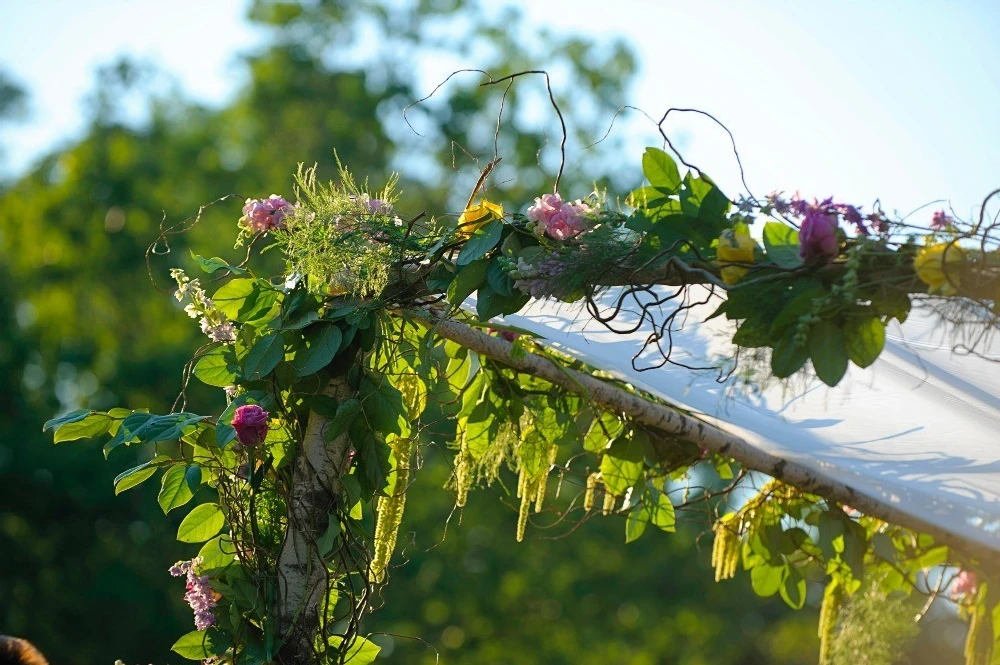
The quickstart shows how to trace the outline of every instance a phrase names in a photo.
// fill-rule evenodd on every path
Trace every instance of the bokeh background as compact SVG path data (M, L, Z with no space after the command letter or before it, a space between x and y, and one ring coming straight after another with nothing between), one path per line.
M190 267L187 249L236 259L231 241L242 198L288 192L296 164L316 162L329 178L335 175L334 155L377 188L392 170L401 172L406 209L445 212L460 208L495 147L503 158L489 195L513 205L550 188L560 163L560 127L540 76L522 78L509 91L499 134L496 127L503 86L478 87L479 74L461 73L404 117L403 110L459 68L482 68L498 77L526 69L546 69L569 128L563 192L576 198L601 185L620 195L639 184L641 146L660 143L655 122L669 106L701 108L718 116L735 135L748 184L756 195L779 189L869 204L878 196L888 209L930 215L924 204L949 205L967 217L1000 174L1000 50L998 13L991 2L845 3L613 2L478 3L472 0L100 1L0 2L5 45L0 64L0 631L33 639L58 664L178 662L168 645L191 626L181 587L165 568L192 553L173 539L179 516L162 517L151 484L114 498L111 479L144 452L127 450L106 462L93 441L52 445L40 424L66 409L119 405L167 410L181 387L181 371L199 333L170 297L152 284L143 254L163 224L178 223L226 194L238 196L207 209L194 230L171 241L171 256L153 256L151 275L163 289L170 265ZM454 498L443 489L448 467L431 450L406 509L403 556L379 611L367 621L389 662L464 664L792 664L816 662L816 593L799 613L753 595L746 578L715 585L709 568L706 523L692 523L673 535L653 533L625 547L621 521L597 518L575 531L536 528L522 545L514 542L516 515L501 491L475 493L463 513L450 514ZM688 114L665 125L677 146L735 197L743 187L727 134L708 119ZM964 629L941 609L900 663L957 663ZM218 406L220 397L206 391L191 398Z

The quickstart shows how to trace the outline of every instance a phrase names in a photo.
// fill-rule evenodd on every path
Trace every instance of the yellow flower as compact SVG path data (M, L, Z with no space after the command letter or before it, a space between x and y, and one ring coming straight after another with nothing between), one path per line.
M959 271L955 268L965 260L965 251L955 243L941 243L922 248L915 256L913 265L918 278L930 287L928 292L932 294L955 295L960 284Z
M502 205L496 204L483 199L478 204L470 205L459 218L457 231L461 235L469 237L479 228L491 220L503 218L504 214Z
M744 227L733 230L725 230L720 237L717 253L718 263L723 266L720 271L724 282L728 285L733 285L739 282L748 271L747 267L725 265L730 262L749 264L754 263L756 244Z

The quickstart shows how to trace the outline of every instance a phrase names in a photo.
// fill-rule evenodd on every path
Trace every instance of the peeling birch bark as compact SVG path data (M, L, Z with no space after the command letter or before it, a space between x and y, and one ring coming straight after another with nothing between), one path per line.
M868 515L933 536L939 543L947 545L959 553L973 558L988 567L1000 568L1000 553L981 544L963 539L921 519L855 490L849 485L821 475L795 461L787 460L758 449L742 438L729 433L714 425L666 405L654 402L583 373L563 367L540 355L529 353L518 359L511 358L511 343L454 320L433 318L427 312L411 312L417 321L438 335L525 373L539 377L570 391L586 396L592 403L602 408L626 414L640 423L696 444L706 450L734 459L747 468L761 472L798 488L853 507ZM665 438L653 442L658 447L673 445Z
M288 665L314 662L314 644L320 625L319 617L326 594L330 575L316 548L316 541L328 527L328 514L334 509L341 486L340 478L346 467L350 442L346 432L327 444L323 433L330 419L311 411L293 467L293 478L288 509L289 522L277 563L278 587L278 617L280 634L285 640L279 654L279 661ZM328 383L322 394L340 401L355 395L348 384L346 370Z

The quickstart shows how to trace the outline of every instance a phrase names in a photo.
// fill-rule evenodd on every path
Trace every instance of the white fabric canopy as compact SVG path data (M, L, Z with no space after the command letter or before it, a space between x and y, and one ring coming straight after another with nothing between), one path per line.
M807 467L818 475L843 484L963 539L1000 552L1000 364L987 359L955 353L934 317L914 311L902 329L890 327L885 351L874 365L862 371L852 365L846 377L832 390L817 380L793 381L789 386L773 385L756 394L738 387L734 378L723 384L716 382L719 372L690 370L668 364L659 369L635 370L632 360L650 333L649 325L629 335L611 333L579 305L535 300L521 314L505 317L505 323L525 328L545 338L545 342L669 402L695 412L764 451ZM672 360L693 366L712 364L712 359L731 353L732 324L721 317L702 324L715 305L694 309L673 336ZM637 306L617 317L616 329L640 320ZM662 356L649 352L634 361L639 368L651 366ZM986 351L1000 362L1000 344Z

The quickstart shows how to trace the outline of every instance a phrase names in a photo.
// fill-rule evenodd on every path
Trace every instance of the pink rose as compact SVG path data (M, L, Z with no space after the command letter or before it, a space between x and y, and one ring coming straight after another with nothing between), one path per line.
M257 405L250 404L238 407L235 411L232 420L232 425L236 431L237 437L242 445L249 448L257 446L265 440L268 430L268 421L269 413Z
M584 215L592 209L581 201L569 202L564 202L559 194L546 194L535 199L535 204L527 209L526 216L530 221L536 222L540 231L536 231L539 235L543 234L557 240L564 240L577 236L585 230Z
M818 206L807 211L801 224L799 233L800 247L800 257L805 261L822 260L828 260L836 256L839 250L838 221L836 214L828 214Z
M974 572L962 569L957 575L950 590L950 596L955 600L968 595L974 595L978 588L978 578Z
M528 219L535 222L539 222L547 226L550 217L562 207L563 203L561 197L557 194L546 194L535 199L535 204L527 209L526 215Z

